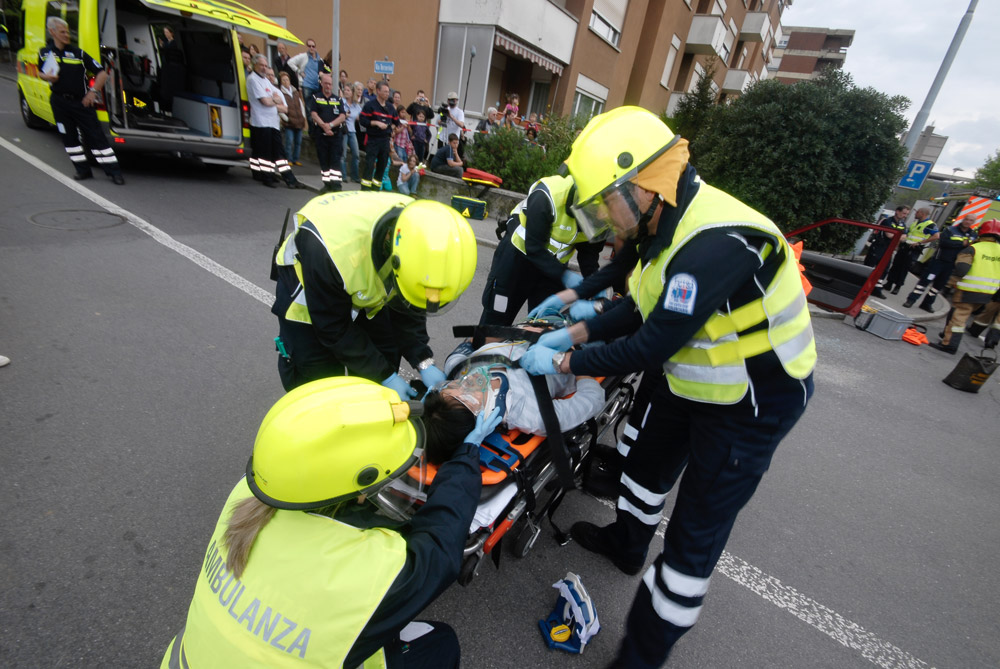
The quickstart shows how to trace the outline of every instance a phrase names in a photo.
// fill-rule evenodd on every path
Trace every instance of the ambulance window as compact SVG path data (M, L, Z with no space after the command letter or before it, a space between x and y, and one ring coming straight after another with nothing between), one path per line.
M57 0L50 0L46 5L46 20L52 16L60 17L68 23L72 44L79 46L78 32L79 14L79 2L61 2ZM48 39L47 32L46 39Z

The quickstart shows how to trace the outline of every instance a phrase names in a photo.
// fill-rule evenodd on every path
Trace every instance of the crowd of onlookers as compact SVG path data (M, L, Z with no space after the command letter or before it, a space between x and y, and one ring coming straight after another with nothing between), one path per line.
M502 127L523 129L526 144L538 146L539 123L536 113L521 117L518 94L509 95L502 112L490 106L486 116L473 127L466 125L464 111L460 106L457 92L448 93L446 104L435 110L423 90L418 90L412 102L404 103L401 91L391 89L385 80L352 81L345 70L340 70L332 95L325 95L323 83L325 75L333 79L330 54L324 59L318 55L315 39L306 39L306 51L292 56L284 43L279 43L270 61L253 44L241 46L247 77L255 75L257 59L262 60L263 72L260 76L281 92L275 99L280 119L279 131L284 157L290 166L301 166L302 136L308 132L317 148L325 190L340 190L342 182L353 181L370 190L393 190L414 195L423 169L461 178L465 169L465 144L477 134L492 134ZM394 184L390 178L390 169L397 172ZM332 138L338 139L338 146L332 147ZM264 163L276 161L272 158L265 158ZM251 116L255 101L251 98Z

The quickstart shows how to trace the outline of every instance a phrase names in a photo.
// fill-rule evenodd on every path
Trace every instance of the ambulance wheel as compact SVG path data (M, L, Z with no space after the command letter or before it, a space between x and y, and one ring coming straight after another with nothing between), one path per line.
M469 585L474 578L481 558L479 555L473 554L465 558L461 566L457 581L460 585L465 586Z
M22 91L19 88L19 95L20 109L23 121L28 128L35 129L43 129L48 125L44 120L34 114Z
M541 528L526 522L517 533L511 548L513 554L518 558L525 558L535 544L541 532Z

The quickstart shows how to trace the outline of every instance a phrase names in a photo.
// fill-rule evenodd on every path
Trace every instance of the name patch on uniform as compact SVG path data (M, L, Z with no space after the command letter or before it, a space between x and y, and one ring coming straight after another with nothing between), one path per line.
M665 291L666 295L664 306L666 310L689 315L693 313L697 292L697 280L689 274L681 273L672 277Z

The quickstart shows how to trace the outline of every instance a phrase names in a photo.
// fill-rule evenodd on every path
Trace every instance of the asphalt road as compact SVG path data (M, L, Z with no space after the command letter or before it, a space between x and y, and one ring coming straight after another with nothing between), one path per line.
M304 205L308 192L261 188L241 169L219 176L180 162L127 159L125 188L99 177L75 189L51 175L72 173L56 133L27 130L20 122L13 83L0 79L0 349L13 363L0 371L0 667L153 667L184 619L199 563L224 499L242 472L260 419L282 392L275 369L268 261L285 209ZM882 340L835 320L814 320L819 352L815 397L804 417L780 448L758 492L741 516L715 575L701 620L675 649L669 667L1000 667L995 553L1000 541L998 465L1000 386L995 378L977 396L958 392L940 383L957 360L936 351ZM613 657L637 582L576 545L557 546L546 531L525 560L505 554L498 570L486 562L470 587L453 586L426 611L427 618L446 620L459 631L466 667L602 667ZM555 603L551 584L570 570L580 574L596 604L603 628L580 658L545 649L535 624ZM431 322L432 344L440 356L452 348L451 325L474 322L492 249L481 245L477 278L459 307ZM613 518L608 504L574 492L557 515L561 521Z

